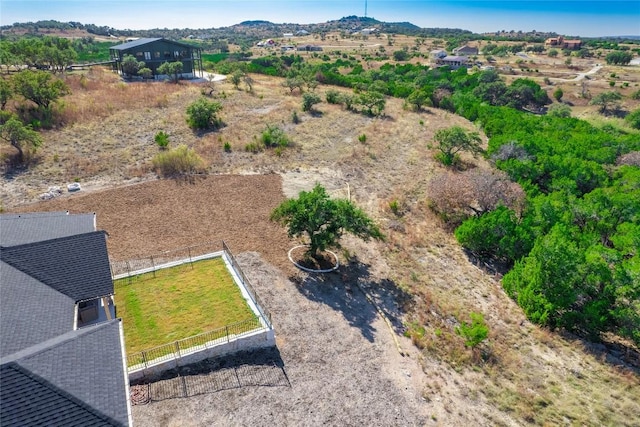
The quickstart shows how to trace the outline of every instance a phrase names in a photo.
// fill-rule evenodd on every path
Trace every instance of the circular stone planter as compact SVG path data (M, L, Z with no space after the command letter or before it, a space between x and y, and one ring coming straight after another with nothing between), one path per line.
M337 255L334 252L326 250L325 252L330 254L335 260L335 266L329 269L312 269L301 265L294 260L292 254L294 250L301 248L308 247L308 245L299 245L290 249L288 253L288 257L291 262L298 268L304 271L312 273L328 273L337 270L339 266L339 263Z

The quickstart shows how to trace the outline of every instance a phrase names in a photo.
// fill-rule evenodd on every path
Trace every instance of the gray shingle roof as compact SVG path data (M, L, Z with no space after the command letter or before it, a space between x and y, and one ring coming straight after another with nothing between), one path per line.
M113 290L104 231L95 231L94 215L70 215L58 212L51 214L0 215L0 376L0 426L127 426L130 420L126 371L124 366L121 322L117 319L74 330L75 305L78 301L113 294Z
M29 275L30 276L77 301L113 294L113 286L109 264L104 231L96 231L77 235L5 248L0 248L0 260Z
M58 292L45 284L5 263L0 262L0 275L2 279L0 283L0 358L69 331L73 329L75 306L75 301L71 298Z
M0 415L2 425L41 426L59 425L98 426L128 425L128 413L124 369L120 352L108 350L120 347L120 320L114 320L97 325L69 332L46 342L22 351L2 360Z
M7 247L57 238L95 231L95 214L78 214L70 215L66 212L44 212L42 213L8 214L0 215L0 246Z

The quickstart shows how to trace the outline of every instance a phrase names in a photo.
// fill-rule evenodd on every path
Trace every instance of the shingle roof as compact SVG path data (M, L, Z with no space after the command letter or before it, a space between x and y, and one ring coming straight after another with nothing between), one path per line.
M96 231L77 235L5 248L0 248L0 261L4 262L71 298L76 302L82 300L113 294L113 286L109 264L104 231Z
M6 263L0 262L0 275L2 279L0 285L0 358L69 331L73 329L75 308L75 301L71 298L58 292L52 288Z
M44 212L42 213L10 214L0 215L0 246L7 247L57 238L95 231L95 214L78 214L70 215L66 212Z
M113 294L113 290L104 231L95 231L94 215L70 215L60 212L51 214L0 215L1 236L0 257L0 426L113 426L128 425L130 418L126 371L124 364L121 323L118 319L74 330L75 307L78 301Z
M0 398L0 420L3 425L37 426L42 425L112 426L128 425L128 413L124 369L120 351L109 351L120 346L120 320L114 320L93 326L69 332L53 339L24 350L2 360Z

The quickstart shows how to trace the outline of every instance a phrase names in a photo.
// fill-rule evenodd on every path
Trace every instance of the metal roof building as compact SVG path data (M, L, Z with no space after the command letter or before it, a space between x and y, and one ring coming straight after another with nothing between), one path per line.
M114 64L114 70L124 75L122 63L126 55L130 55L136 58L137 62L145 62L145 67L151 69L155 78L163 77L157 70L159 66L166 62L174 62L178 61L182 62L183 66L180 78L198 78L203 76L201 49L191 45L162 38L143 38L110 47L110 57Z

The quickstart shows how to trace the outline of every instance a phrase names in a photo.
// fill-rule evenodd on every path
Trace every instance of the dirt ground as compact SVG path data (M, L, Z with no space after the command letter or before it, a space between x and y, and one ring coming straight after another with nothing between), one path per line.
M40 154L42 160L29 171L2 178L3 208L10 211L68 210L72 212L96 212L98 229L107 230L109 254L115 261L223 239L228 243L274 319L278 349L267 354L243 355L181 376L196 390L188 397L174 397L175 378L155 383L159 400L133 407L134 424L141 426L278 425L522 425L533 423L552 425L635 425L640 416L640 383L637 372L623 362L624 354L611 354L581 341L543 330L527 322L518 306L503 293L499 276L475 265L428 209L426 187L429 179L441 170L427 146L438 129L458 124L473 130L474 125L455 115L438 110L414 112L404 109L401 100L388 99L384 118L371 118L344 111L341 107L322 103L316 115L300 114L301 123L291 124L291 111L300 108L301 97L286 95L278 80L255 75L254 94L236 90L226 83L219 88L226 126L218 132L199 136L187 129L183 115L186 105L201 95L198 86L187 85L165 96L160 107L121 109L103 119L84 122L48 133ZM288 238L284 229L268 221L270 211L281 201L311 188L319 181L332 195L349 198L378 221L387 237L386 242L364 242L346 237L339 255L344 265L335 273L318 277L298 272L286 258L287 250L297 242ZM471 311L482 312L491 330L487 347L493 351L493 362L485 365L452 364L450 360L467 360L469 352L462 344L451 348L457 355L438 356L437 348L418 349L403 334L408 322L419 322L436 347L443 331L456 338L453 329ZM149 160L157 151L152 135L163 128L170 136L172 147L183 142L195 150L208 162L208 175L179 180L159 180L148 169ZM262 131L266 124L279 124L295 143L281 155L245 153L244 145ZM34 204L49 186L62 186L78 176L83 190ZM391 322L390 328L361 290L365 291ZM476 167L488 167L486 160L463 158ZM221 143L230 142L233 152L224 154ZM391 201L398 202L399 214L390 212ZM395 346L398 339L403 357Z

